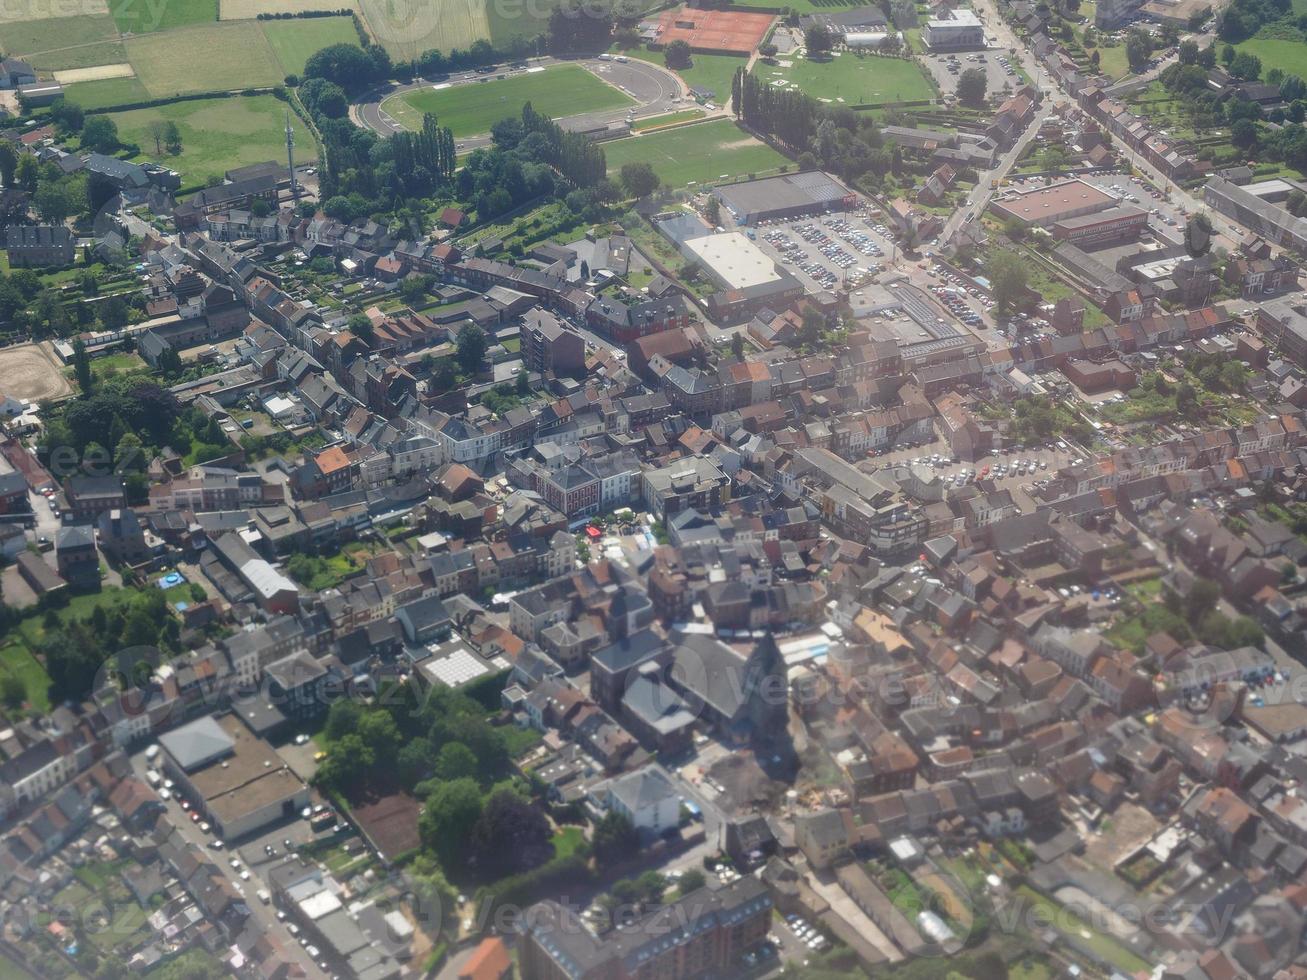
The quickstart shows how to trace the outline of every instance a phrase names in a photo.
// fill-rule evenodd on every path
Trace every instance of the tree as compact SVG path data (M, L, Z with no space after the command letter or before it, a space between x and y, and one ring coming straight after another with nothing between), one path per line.
M81 132L81 143L84 148L103 153L112 153L119 147L118 131L115 123L109 116L102 114L89 116L83 125Z
M809 56L826 54L832 49L832 39L828 30L820 24L815 24L807 29L804 36L805 46Z
M1183 417L1190 418L1195 414L1199 406L1196 389L1186 380L1177 387L1175 394L1177 413Z
M677 39L668 44L664 52L665 63L668 68L677 69L686 69L692 66L691 48L686 41Z
M1200 52L1198 58L1198 66L1209 70L1215 66L1217 58L1215 43L1209 45Z
M1210 218L1204 212L1199 212L1189 219L1186 225L1184 237L1185 248L1189 255L1194 258L1207 254L1210 250L1212 242L1213 230Z
M466 375L475 375L480 371L488 345L486 336L483 330L475 324L468 324L458 335L456 347L456 356L460 367Z
M76 188L68 181L42 181L33 198L33 202L42 219L48 223L57 225L62 224L70 217L84 209L85 205L84 196L80 203L77 199ZM79 183L77 187L85 186Z
M18 155L12 144L7 141L0 141L0 180L6 187L13 187L15 174L18 162Z
M997 314L1002 316L1014 310L1025 293L1028 279L1027 265L1015 252L1004 250L994 250L986 263L986 274L990 281L991 291L996 303Z
M156 156L162 156L165 147L166 123L164 120L158 119L151 122L148 128L148 133L154 144Z
M73 341L73 358L75 378L79 388L84 396L91 395L94 379L89 356L84 341L78 338Z
M595 824L592 841L595 858L600 867L610 866L627 858L638 850L640 841L638 832L628 817L615 811L610 811Z
M102 303L99 308L99 318L105 328L111 330L117 330L127 325L129 318L129 311L125 301L119 296L111 296Z
M1230 74L1242 80L1253 81L1259 77L1261 72L1261 60L1255 55L1246 51L1239 51L1229 65Z
M375 334L374 327L370 319L365 314L352 314L347 321L347 329L371 348L375 341Z
M706 883L706 877L703 872L695 868L691 868L683 872L681 877L678 882L678 887L681 895L686 895L705 887Z
M164 125L163 143L169 154L176 155L181 153L183 146L181 131L176 123L172 121L167 121Z
M0 702L12 712L21 709L26 700L26 691L25 686L21 678L14 674L5 674L0 680Z
M550 825L542 812L510 789L499 789L490 796L474 826L467 845L472 862L481 876L497 878L526 871L545 863L553 856Z
M467 856L467 842L482 813L483 803L481 792L476 782L469 778L462 778L440 784L428 798L418 822L420 835L425 847L435 855L445 869L462 868Z
M478 763L476 757L467 746L457 742L451 742L444 745L438 754L435 765L435 775L443 780L450 781L463 778L475 777L478 771Z
M1146 66L1152 52L1152 41L1150 36L1143 30L1137 28L1130 31L1126 41L1126 53L1129 66L1131 71L1137 74L1142 72Z
M1186 40L1180 44L1178 51L1178 60L1181 65L1197 65L1200 53L1200 49L1197 43L1192 40Z
M707 200L704 214L705 218L711 226L715 227L719 226L721 222L720 203L715 194L710 194Z
M1231 125L1231 142L1233 146L1246 151L1254 148L1258 142L1258 129L1256 124L1252 119L1240 118Z
M957 97L963 104L972 107L981 107L984 103L986 95L987 76L984 70L977 68L970 68L963 72L959 79L957 89Z
M745 348L744 337L739 331L732 335L731 342L732 353L737 360L744 361Z
M650 195L658 188L660 180L650 163L641 161L624 164L620 171L620 179L621 183L628 193L637 198L644 198Z

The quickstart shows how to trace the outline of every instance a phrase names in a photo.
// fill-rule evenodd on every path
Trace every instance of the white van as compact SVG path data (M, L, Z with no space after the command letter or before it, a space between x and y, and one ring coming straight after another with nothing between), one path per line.
M147 782L153 787L157 789L162 785L162 775L156 770L151 769L147 771L146 776Z
M256 892L256 894L260 902L266 905L270 903L270 893L265 889L261 889Z

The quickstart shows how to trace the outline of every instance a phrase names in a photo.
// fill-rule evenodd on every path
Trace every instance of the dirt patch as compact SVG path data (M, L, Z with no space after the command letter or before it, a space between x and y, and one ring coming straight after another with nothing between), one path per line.
M0 349L0 391L21 400L32 401L63 397L71 393L74 387L63 374L63 368L53 351L49 341L38 344L28 343Z
M389 861L419 846L418 820L420 805L416 798L404 791L394 791L385 795L375 794L356 800L351 800L351 814L385 860Z
M130 77L134 76L134 71L131 65L126 63L118 63L85 68L67 69L54 72L55 80L65 85L82 82L96 81L108 79Z

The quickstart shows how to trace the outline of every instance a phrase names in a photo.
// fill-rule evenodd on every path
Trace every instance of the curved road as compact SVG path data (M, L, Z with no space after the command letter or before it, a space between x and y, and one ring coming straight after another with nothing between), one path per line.
M678 76L657 65L634 59L623 62L586 58L564 61L550 57L528 58L529 68L540 68L559 63L579 64L602 80L619 89L636 103L634 107L585 113L558 119L559 124L569 130L585 130L625 120L629 116L639 118L666 113L681 107L688 91ZM386 136L405 129L382 108L385 101L394 96L429 87L434 83L422 80L402 85L392 85L373 90L350 109L350 117L357 124ZM526 68L504 68L488 74L465 71L453 73L441 83L455 86L492 81L501 75L510 77L526 73ZM456 147L460 153L490 144L489 133L457 140Z

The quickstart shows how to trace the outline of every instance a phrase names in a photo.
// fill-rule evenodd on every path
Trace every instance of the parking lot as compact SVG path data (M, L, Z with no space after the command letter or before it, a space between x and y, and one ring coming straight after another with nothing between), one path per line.
M843 285L856 288L868 282L879 273L894 249L889 228L877 223L868 223L860 214L836 213L828 216L762 223L756 230L757 240L760 247L813 290L834 290Z
M986 72L986 94L992 97L1000 93L1005 85L1015 89L1021 80L1010 57L1005 50L994 49L986 51L928 54L923 57L925 65L945 95L955 94L961 73L971 68L978 68Z

